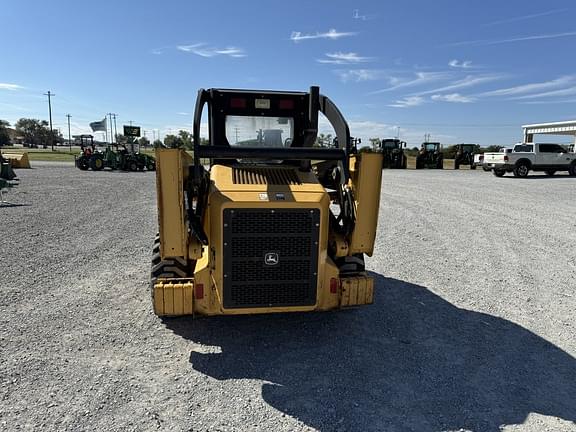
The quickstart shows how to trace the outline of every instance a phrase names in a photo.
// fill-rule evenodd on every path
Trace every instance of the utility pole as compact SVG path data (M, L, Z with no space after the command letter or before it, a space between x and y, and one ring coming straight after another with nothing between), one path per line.
M397 126L397 132L396 139L399 139L400 135L400 128L401 127Z
M68 122L68 126L69 144L69 148L70 152L72 151L71 138L70 120L71 116L70 114L66 114L66 115Z
M52 130L52 118L51 101L51 97L56 95L50 92L52 91L47 91L44 95L48 96L49 112L50 135L50 139L52 151L54 151L53 128Z
M130 126L132 126L133 122L134 121L130 120L129 121Z
M114 113L112 114L114 121L114 132L115 140L117 143L117 130L116 119L118 115L119 114Z
M114 143L114 138L113 140L114 132L112 115L114 115L111 113L107 113L107 115L110 121L110 139L111 143Z

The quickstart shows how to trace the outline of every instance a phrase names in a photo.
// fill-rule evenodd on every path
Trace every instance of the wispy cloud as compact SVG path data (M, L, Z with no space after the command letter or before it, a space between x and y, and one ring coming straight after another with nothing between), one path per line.
M538 93L520 96L515 98L513 98L517 100L532 99L540 98L569 96L576 95L576 86L566 88Z
M340 78L342 82L347 82L352 81L357 82L372 81L382 79L385 77L385 71L376 69L352 69L350 70L338 70L334 71Z
M520 36L505 39L493 40L482 40L464 41L451 43L442 45L446 47L465 46L485 46L502 44L520 42L524 41L539 40L572 37L576 36L576 31L572 31L568 32L536 35Z
M360 56L356 53L352 52L347 53L339 52L333 53L327 53L324 55L328 58L322 59L317 59L318 63L333 64L353 64L358 63L369 62L375 59L371 57L366 57Z
M353 19L364 21L375 19L377 15L373 14L366 15L364 14L361 15L359 11L359 9L354 9L353 14Z
M543 82L526 84L517 86L499 89L482 93L481 96L511 96L522 95L535 92L541 92L547 90L554 89L563 86L573 84L576 82L576 75L569 75Z
M387 105L391 107L401 108L405 108L419 106L425 103L425 98L418 96L411 96L396 101L392 104Z
M345 37L353 36L357 35L357 32L339 32L335 29L331 29L323 33L317 32L313 34L305 34L301 32L295 31L292 32L290 39L295 42L299 42L304 40L323 39L327 39L336 40Z
M498 80L504 78L499 75L469 75L462 79L454 82L446 86L416 93L414 94L418 96L447 92L459 89L465 88L469 88L481 84Z
M186 112L177 112L178 115L187 116L191 115L190 113Z
M414 77L407 78L391 77L388 78L391 86L387 88L374 91L369 94L379 94L405 88L418 86L429 83L449 78L451 75L445 72L417 72Z
M21 86L16 84L10 83L0 83L0 90L6 90L15 91L23 89L24 87Z
M430 96L433 101L447 102L454 103L470 103L476 100L474 97L462 95L458 93L454 93L450 94L437 94Z
M449 62L448 65L453 68L467 69L472 68L472 62L470 61L459 61L455 59Z
M198 44L185 45L181 45L177 46L177 49L184 52L190 52L199 56L207 58L223 55L236 58L246 57L245 51L243 49L231 46L223 48L217 48L204 43L196 43Z
M492 26L497 25L517 22L550 15L559 13L567 11L569 9L555 9L539 13L519 16L496 21L484 25L486 26Z
M530 101L523 101L519 103L523 104L532 105L553 104L562 104L569 103L573 104L576 103L576 99L561 99L559 100L554 99L550 100Z

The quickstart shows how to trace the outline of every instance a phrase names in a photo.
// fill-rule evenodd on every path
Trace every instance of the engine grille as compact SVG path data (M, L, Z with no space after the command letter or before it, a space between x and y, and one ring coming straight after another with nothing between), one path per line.
M316 209L225 209L223 214L224 228L224 261L223 265L224 279L224 308L274 307L283 306L307 306L316 304L316 297L320 211Z
M277 167L273 168L257 167L233 167L232 172L233 184L254 184L277 185L300 185L301 182L296 172L293 168L281 168Z

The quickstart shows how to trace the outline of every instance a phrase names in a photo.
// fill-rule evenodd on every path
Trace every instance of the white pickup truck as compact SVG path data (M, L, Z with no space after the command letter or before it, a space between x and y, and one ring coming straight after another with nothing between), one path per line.
M511 172L517 177L526 177L530 171L542 171L550 176L554 175L557 171L567 171L572 176L576 176L576 153L570 152L564 147L558 144L542 143L520 143L514 146L512 152L506 153L485 153L484 158L483 167L487 170L491 170L495 176L500 177L504 176L507 172Z
M475 167L479 166L483 167L484 171L490 171L490 168L487 168L484 164L484 153L480 154L475 154L474 157L473 164ZM499 151L501 153L508 153L512 152L512 149L510 148L501 147Z

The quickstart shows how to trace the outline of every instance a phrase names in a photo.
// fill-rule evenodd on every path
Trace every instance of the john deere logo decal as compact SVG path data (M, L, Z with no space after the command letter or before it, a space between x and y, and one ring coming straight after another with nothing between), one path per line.
M279 262L279 256L277 253L273 252L270 252L265 254L265 258L264 260L266 265L273 266L278 264Z

